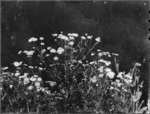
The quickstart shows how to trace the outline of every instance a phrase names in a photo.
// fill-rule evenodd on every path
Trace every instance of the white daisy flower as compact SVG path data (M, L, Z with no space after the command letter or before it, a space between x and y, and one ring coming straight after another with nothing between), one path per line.
M54 33L56 34L52 34L53 37L54 35L54 37L58 35L59 34Z
M59 54L62 54L65 50L63 48L59 47L57 50L58 55Z
M69 46L70 44L71 46L74 45L74 42L69 42Z
M38 80L36 81L42 81L42 78L40 77L36 79Z
M22 52L23 51L19 51L18 54L21 54Z
M55 56L54 59L56 61L58 61L59 60L57 56Z
M47 47L47 50L50 50L51 48L52 47Z
M45 45L44 42L41 42L40 45Z
M25 78L24 79L24 83L25 85L29 83L30 82L28 77L27 77Z
M62 34L59 34L58 37L60 39L67 41L69 40L68 37Z
M31 90L33 89L33 86L30 86L26 89Z
M36 42L38 39L34 37L32 37L27 41L30 42Z
M31 81L33 82L37 80L36 79L35 77L31 77L30 80Z
M97 81L96 75L95 77L94 75L92 79L91 77L90 80L92 83L96 83Z
M15 67L20 67L18 66L22 65L23 62L21 61L22 62L17 62L17 61L13 63Z
M40 87L40 82L35 82L35 86L38 87Z
M51 49L50 52L52 53L56 53L56 50L55 49Z
M107 72L106 75L111 79L113 79L115 75L115 73L111 71L109 72Z
M100 42L100 37L98 37L94 40L97 42Z
M44 40L44 38L42 37L38 38L41 40Z

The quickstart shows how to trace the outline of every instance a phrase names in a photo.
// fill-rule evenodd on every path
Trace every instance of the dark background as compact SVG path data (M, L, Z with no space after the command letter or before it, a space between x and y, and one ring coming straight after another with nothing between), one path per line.
M108 1L107 2L101 1L93 2L95 1L68 1L64 2L56 1L23 1L1 1L1 12L2 18L1 22L2 28L2 34L1 47L2 51L1 56L2 62L2 66L9 66L13 61L18 59L17 54L18 51L30 48L28 41L29 37L45 37L50 46L53 42L49 41L52 33L60 33L61 30L65 33L73 32L78 33L81 35L87 33L96 37L99 36L102 38L101 49L106 50L111 52L115 52L120 54L120 69L124 70L129 68L130 65L133 60L140 62L142 62L144 57L146 57L149 53L150 47L150 43L148 40L148 8L149 3L145 1L128 1L124 2L114 1L116 2Z

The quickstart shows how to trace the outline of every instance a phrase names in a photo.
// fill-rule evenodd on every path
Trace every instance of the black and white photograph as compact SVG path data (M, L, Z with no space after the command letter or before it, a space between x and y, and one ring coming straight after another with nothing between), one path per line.
M149 33L150 28L149 24L150 20L149 12L150 6L150 0L85 0L78 1L74 0L2 0L0 10L1 18L0 59L1 57L0 64L0 113L5 114L75 114L80 113L89 114L124 114L133 113L150 114L150 31Z

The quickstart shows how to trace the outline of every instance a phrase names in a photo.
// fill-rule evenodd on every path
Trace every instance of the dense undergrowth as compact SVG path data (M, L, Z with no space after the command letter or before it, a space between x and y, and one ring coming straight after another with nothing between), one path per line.
M139 67L142 65L139 63L135 63L133 68L128 73L120 72L118 67L119 65L116 60L119 55L115 53L105 52L97 48L101 41L100 37L95 38L87 34L80 36L75 33L70 33L66 35L62 33L58 34L52 34L52 39L53 37L55 43L54 47L44 43L44 37L37 38L33 37L27 41L33 46L31 50L18 51L18 56L24 56L24 59L21 61L16 61L13 63L14 71L10 72L8 67L3 67L2 70L3 81L2 82L2 93L1 98L2 106L1 108L3 112L51 112L58 113L56 112L69 113L79 112L90 113L138 113L149 112L150 100L147 107L142 107L143 102L139 102L142 92L142 83L139 83L140 72ZM112 56L114 57L116 72L113 71L110 59Z

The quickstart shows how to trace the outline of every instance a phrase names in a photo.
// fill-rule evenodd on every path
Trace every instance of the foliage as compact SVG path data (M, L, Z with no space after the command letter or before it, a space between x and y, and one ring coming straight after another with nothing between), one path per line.
M2 74L4 78L3 82L2 95L2 111L24 112L28 112L32 111L39 112L74 112L115 113L119 113L142 112L147 110L147 107L141 108L141 104L139 100L142 93L141 92L142 84L139 84L139 73L140 75L139 67L142 65L139 63L135 63L134 67L129 73L121 72L120 73L118 68L116 73L112 70L110 58L117 56L118 54L101 51L97 46L100 42L100 37L94 38L86 33L85 36L80 36L75 33L70 33L66 35L62 33L58 34L52 34L55 42L56 42L55 47L51 47L44 43L44 37L37 38L33 37L27 41L34 47L30 50L18 51L19 56L21 54L27 58L23 61L15 61L13 64L15 68L14 72L8 72L7 67L3 68L3 72ZM117 67L118 63L115 64Z

